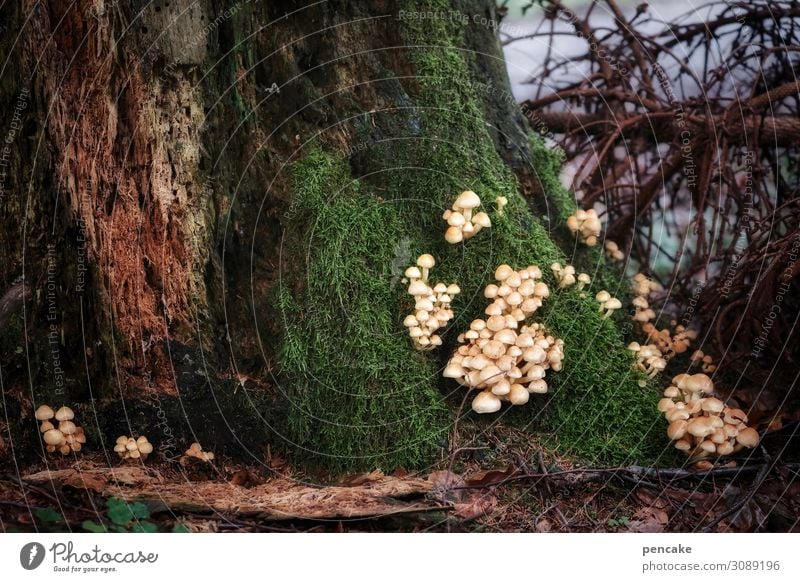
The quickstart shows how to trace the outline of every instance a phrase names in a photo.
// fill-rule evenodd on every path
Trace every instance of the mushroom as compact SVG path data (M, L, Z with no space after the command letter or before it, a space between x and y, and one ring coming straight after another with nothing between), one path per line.
M577 290L582 291L585 286L591 283L591 279L589 275L585 273L578 274L577 280L578 284L577 285Z
M493 413L498 411L501 407L501 402L499 398L490 391L482 391L472 400L472 409L479 414Z
M496 207L496 211L498 215L504 215L504 209L508 203L508 199L504 196L498 196L495 200Z
M448 227L445 233L445 240L451 244L456 244L470 238L479 232L483 228L491 227L491 220L485 212L477 212L473 217L473 212L481 203L480 199L473 191L464 191L458 196L451 209L446 210L443 214L443 218L447 221Z
M138 459L145 460L149 454L153 453L154 447L144 435L135 438L123 435L116 439L114 450L123 460Z
M568 217L566 222L567 226L573 234L578 234L582 242L588 246L592 246L596 245L602 226L599 217L593 208L588 210L579 210L574 214Z
M433 256L429 254L423 254L418 257L417 262L417 266L421 267L422 271L422 276L421 280L427 284L430 269L434 267L435 263L435 260Z
M35 412L35 416L36 420L43 421L48 421L52 419L55 415L55 414L52 408L46 405L42 405L37 408Z
M74 413L72 409L66 406L63 406L57 410L54 415L56 420L61 421L66 421L74 419Z
M614 241L608 240L605 244L605 249L608 256L612 259L616 261L620 261L624 259L624 255L617 245Z
M607 311L602 318L604 319L608 318L615 310L622 308L622 304L619 299L612 297L602 304L602 308Z
M51 429L43 434L43 440L48 446L58 447L66 443L65 437L63 433L57 429Z

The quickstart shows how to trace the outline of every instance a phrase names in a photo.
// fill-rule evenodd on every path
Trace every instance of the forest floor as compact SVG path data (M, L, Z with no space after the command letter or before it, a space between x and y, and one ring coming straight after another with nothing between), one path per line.
M429 474L414 474L399 470L388 476L379 471L346 477L331 485L318 485L320 478L297 472L287 460L266 450L262 466L241 465L218 459L211 463L185 458L180 462L110 463L104 455L93 454L55 459L27 468L20 476L0 475L0 530L5 531L163 531L188 532L265 531L290 532L417 532L529 532L800 531L800 464L779 462L763 446L749 457L704 472L686 467L657 469L635 466L602 468L582 467L554 454L521 430L500 426L484 436L487 446L457 448Z

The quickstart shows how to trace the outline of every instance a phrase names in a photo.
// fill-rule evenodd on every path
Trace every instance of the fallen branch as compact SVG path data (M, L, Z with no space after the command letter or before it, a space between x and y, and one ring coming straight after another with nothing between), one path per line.
M434 486L429 481L414 477L397 478L374 473L355 486L312 486L281 478L248 488L225 482L170 483L165 481L156 471L133 468L67 469L56 471L45 471L24 477L27 482L48 483L88 488L110 497L115 497L129 501L144 501L171 510L200 513L212 512L223 515L252 516L265 520L316 519L351 519L435 511L448 511L452 507L427 498Z

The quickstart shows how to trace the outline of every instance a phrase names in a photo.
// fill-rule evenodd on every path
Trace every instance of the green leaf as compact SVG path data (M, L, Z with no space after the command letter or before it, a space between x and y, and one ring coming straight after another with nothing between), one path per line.
M89 520L85 520L82 524L82 528L88 532L97 533L107 533L106 527L102 524L97 523Z
M110 498L107 502L107 514L112 523L119 525L126 525L135 519L144 519L148 518L150 514L149 510L145 504L138 502L129 503L123 500L115 498Z
M58 512L52 508L48 507L44 508L36 509L34 513L36 517L40 522L45 523L57 523L62 521L62 515Z
M147 521L139 521L132 525L131 531L135 533L154 533L158 531L158 526L154 523Z

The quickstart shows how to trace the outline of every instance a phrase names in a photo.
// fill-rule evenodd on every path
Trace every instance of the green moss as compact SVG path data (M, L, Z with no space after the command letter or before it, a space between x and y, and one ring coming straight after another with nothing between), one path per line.
M298 294L282 284L279 303L283 317L284 338L280 364L290 386L289 435L294 444L307 449L303 454L305 460L337 471L371 468L418 467L432 459L438 446L445 442L449 419L436 387L436 371L432 363L413 349L400 324L398 308L404 289L391 269L397 242L408 236L397 207L365 192L350 180L343 161L316 149L294 167L294 211L289 230L300 235L287 246L300 251L289 256L296 257L302 291Z
M444 391L461 390L440 378L437 368L445 361L456 337L486 306L481 290L501 262L517 267L539 264L551 284L550 263L568 259L520 195L514 175L495 150L479 101L482 83L471 76L473 53L459 50L466 28L448 19L402 22L415 70L415 95L397 97L414 103L415 108L367 115L356 125L360 139L371 143L350 160L362 178L353 180L343 158L315 149L293 166L294 193L285 256L297 257L296 273L287 273L279 296L284 334L281 361L290 399L289 435L297 444L310 450L317 461L334 469L417 467L433 459L437 446L446 440L450 421L443 406ZM549 431L559 451L598 463L648 459L658 448L663 430L655 406L657 395L639 388L621 333L611 320L603 320L592 297L570 292L553 294L540 315L553 333L565 340L565 370L552 375L553 393L544 407L522 407L513 415L527 415L531 429ZM437 257L433 281L457 282L463 288L455 303L456 319L445 335L446 348L439 354L414 352L400 322L411 306L392 269L400 248L409 260L426 251ZM481 194L494 225L463 245L447 245L441 213L465 187ZM558 182L558 162L535 143L531 154L546 193L561 213L574 211L574 201ZM619 288L619 277L606 268L601 252L581 250L584 263L597 265L589 272L612 292ZM510 200L502 217L493 212L493 199L501 194ZM413 10L450 10L448 2L430 2Z

